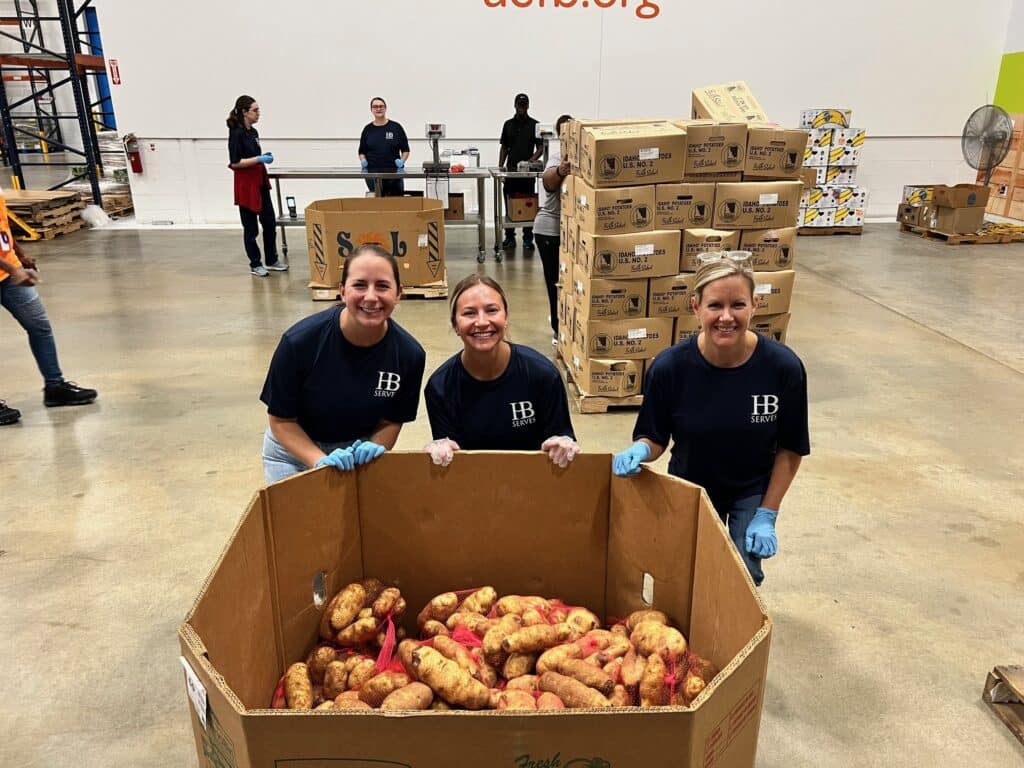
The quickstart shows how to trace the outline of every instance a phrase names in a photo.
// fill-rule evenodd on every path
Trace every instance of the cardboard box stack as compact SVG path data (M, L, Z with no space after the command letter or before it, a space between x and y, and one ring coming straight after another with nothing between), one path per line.
M988 183L990 193L986 209L988 213L1024 221L1024 150L1022 150L1022 133L1024 129L1024 114L1012 114L1014 129L1010 148L1005 158L993 171ZM979 184L985 183L985 173L980 171L976 179Z
M960 184L955 186L935 185L906 185L903 189L902 201L897 212L897 219L901 224L951 235L956 234L970 234L978 231L984 222L986 207L990 199L990 188L983 185Z
M800 126L809 132L804 159L805 168L815 168L815 183L806 189L800 205L800 228L859 227L863 225L868 193L867 189L856 184L856 174L865 138L865 130L851 126L852 111L848 109L820 108L801 110Z

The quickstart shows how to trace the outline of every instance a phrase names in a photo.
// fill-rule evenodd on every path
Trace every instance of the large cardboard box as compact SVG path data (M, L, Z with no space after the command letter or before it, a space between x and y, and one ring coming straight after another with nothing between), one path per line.
M734 183L742 181L743 174L740 170L735 172L695 173L688 173L684 174L684 182L689 183Z
M792 315L788 312L783 314L754 317L749 325L750 330L780 342L785 343L789 321Z
M985 185L969 184L959 184L954 186L936 185L933 190L933 198L936 205L947 208L958 208L977 207L984 208L987 204L990 192L989 187Z
M574 183L575 200L574 213L580 230L594 234L620 234L651 231L654 227L656 197L654 185L598 189L593 188L581 178L577 178Z
M934 191L935 185L926 185L917 184L913 185L904 185L902 193L902 202L912 203L930 202L934 200Z
M700 333L701 328L699 319L692 314L675 317L673 336L673 344L677 344Z
M359 197L321 200L311 203L305 210L306 231L310 266L310 287L333 288L338 286L344 259L360 244L374 243L395 256L401 268L401 280L404 285L427 285L445 280L445 242L444 211L440 200L420 197Z
M745 82L735 81L723 84L707 86L692 90L692 117L724 121L768 121L767 116Z
M677 317L692 313L690 302L694 292L695 278L694 273L682 273L672 276L650 279L648 310L650 317Z
M743 169L744 177L799 178L803 159L808 140L808 131L801 129L786 129L775 126L750 125L748 129L746 157Z
M829 159L830 147L819 147L808 143L805 149L803 163L803 167L827 167Z
M848 146L841 146L832 146L828 151L828 166L858 166L860 159L860 149Z
M705 120L691 120L689 121L674 121L675 125L685 129L687 138L686 157L684 172L687 179L694 174L727 173L742 173L746 155L747 133L748 126L744 123L724 123Z
M865 214L865 209L856 205L850 204L837 206L834 210L833 217L833 225L837 227L852 227L863 226Z
M826 185L804 188L800 202L800 208L834 208L837 204L835 198L835 187Z
M866 130L862 128L845 127L847 128L835 128L833 132L832 147L842 146L854 149L859 149L863 147L866 139Z
M914 204L906 203L902 203L898 206L897 219L902 223L911 226L916 226L927 227L930 222L930 214L933 203L920 203Z
M509 196L507 216L510 221L517 222L532 222L536 216L538 205L538 195L526 193L517 193Z
M735 184L719 184L716 190L716 199L714 227L725 229L757 229L787 227L796 225L803 186L801 181L776 181L772 182L747 182Z
M754 316L789 313L795 276L795 272L790 270L767 272L755 272L755 307Z
M566 137L571 155L569 157L574 175L580 172L579 163L579 150L583 132L586 128L625 125L645 124L663 122L664 118L605 119L597 119L577 118L569 120L562 127L566 127Z
M714 183L681 183L679 184L660 184L655 187L656 203L654 228L659 229L684 229L690 227L702 227L709 226L713 217L715 187Z
M698 267L698 258L700 254L713 251L732 250L738 249L740 241L740 232L736 230L722 230L710 228L694 228L683 231L682 245L678 267L678 272L695 272Z
M813 128L807 129L808 141L809 146L826 149L831 147L833 138L834 128Z
M773 623L703 489L646 468L636 478L613 477L610 454L579 454L568 469L557 469L542 453L464 452L447 468L435 467L424 453L389 452L376 461L345 474L323 467L261 489L250 502L177 634L190 692L190 711L199 765L244 768L400 768L450 768L458 744L457 764L466 766L571 765L659 768L751 768L755 763ZM472 712L310 712L269 709L271 694L288 664L303 657L316 644L322 600L352 581L369 575L400 586L410 609L403 618L406 629L415 630L415 612L437 593L489 584L501 594L545 594L593 609L600 617L622 617L641 607L661 610L683 630L691 646L722 670L690 707L544 713ZM494 478L501 478L501 493L495 493ZM482 527L480 509L489 510Z
M568 255L571 261L575 262L576 258L578 225L577 226L575 219L563 215L560 218L560 234L559 243L560 251Z
M659 352L671 345L673 323L671 317L653 318L649 317L615 320L586 322L577 311L574 337L587 357L603 359L632 359L639 360L652 358Z
M563 179L561 187L559 188L560 202L560 216L574 218L575 212L574 208L575 202L575 176L571 174Z
M615 187L634 184L647 184L682 181L687 149L687 136L685 131L668 122L584 128L579 149L580 175L593 188Z
M581 266L575 266L571 288L578 311L586 321L601 319L605 320L643 317L647 315L648 297L648 279L626 279L620 280L589 277Z
M812 108L801 110L800 116L799 127L804 128L844 128L849 126L852 115L852 111L848 109L832 108Z
M750 252L752 265L755 271L774 271L793 268L795 264L795 247L797 239L797 231L794 227L763 230L744 230L741 235L739 249Z
M817 169L817 183L820 185L850 185L855 184L856 180L857 170L857 166L832 166Z
M448 205L444 211L444 218L446 221L451 220L462 220L465 218L464 197L464 193L458 192L449 192L448 197Z
M681 237L680 230L657 230L652 232L623 235L595 235L581 231L578 236L577 263L587 277L620 278L656 277L674 274L678 271Z
M643 361L635 360L596 359L587 357L581 348L574 345L568 364L572 379L579 391L587 395L613 397L626 397L641 394L643 379Z
M798 227L806 227L821 228L834 226L834 216L836 208L801 208L799 212Z
M868 197L868 191L865 187L849 186L834 186L832 196L835 207L845 206L865 209Z
M977 232L984 222L985 207L950 208L937 206L933 211L931 222L931 229L948 234L969 234Z

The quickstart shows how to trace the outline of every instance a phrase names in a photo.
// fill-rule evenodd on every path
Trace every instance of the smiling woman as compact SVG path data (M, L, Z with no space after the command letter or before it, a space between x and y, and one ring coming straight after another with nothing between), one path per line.
M271 483L312 467L331 466L344 471L373 460L395 445L403 423L415 420L425 362L424 348L390 317L401 296L400 272L394 257L376 245L362 245L345 261L340 282L343 304L308 317L284 333L272 360L260 399L267 405L269 425L264 435L263 461L266 480Z
M464 349L442 364L429 379L424 393L434 440L425 447L435 464L448 465L456 450L544 450L556 465L566 467L579 450L571 423L566 393L558 371L548 359L529 347L508 342L505 337L509 323L508 304L503 288L490 277L473 274L460 281L453 291L450 320L453 328L463 342Z

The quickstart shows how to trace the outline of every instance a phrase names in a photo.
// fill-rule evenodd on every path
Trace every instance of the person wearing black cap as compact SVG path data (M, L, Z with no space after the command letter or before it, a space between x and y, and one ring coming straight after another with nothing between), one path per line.
M524 93L518 93L514 99L515 115L504 122L500 139L500 149L499 166L511 172L517 170L517 164L521 161L536 161L543 153L543 143L536 135L537 120L528 115L529 97ZM510 194L524 193L533 194L536 190L535 179L506 179L504 187L506 211ZM533 227L524 228L523 241L524 251L533 251ZM506 249L513 249L515 245L515 230L507 227L502 247Z

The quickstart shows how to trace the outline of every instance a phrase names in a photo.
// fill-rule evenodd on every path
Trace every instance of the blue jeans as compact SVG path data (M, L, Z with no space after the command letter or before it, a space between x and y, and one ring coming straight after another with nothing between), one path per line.
M729 535L748 570L756 586L760 586L765 578L761 565L761 558L746 551L745 540L746 530L762 501L763 495L755 495L735 500L724 511L715 507L723 523L728 527Z
M39 294L33 286L25 284L13 285L10 277L0 283L0 305L7 309L28 334L30 347L45 384L59 384L64 380L59 364L53 331Z
M266 482L270 484L284 479L298 473L311 469L287 451L276 439L268 426L265 432L262 450L262 459ZM337 448L345 448L355 442L354 440L337 443L328 443L313 441L324 453L329 453Z

